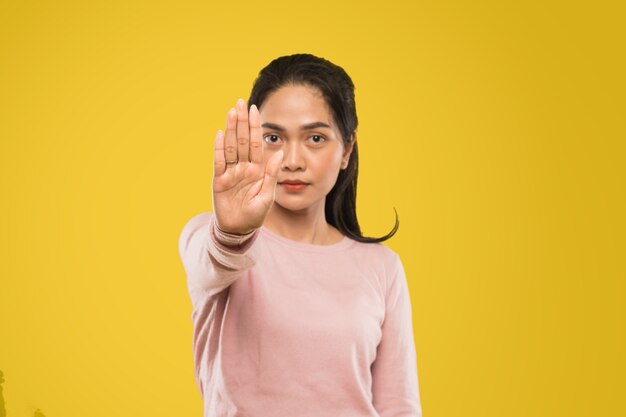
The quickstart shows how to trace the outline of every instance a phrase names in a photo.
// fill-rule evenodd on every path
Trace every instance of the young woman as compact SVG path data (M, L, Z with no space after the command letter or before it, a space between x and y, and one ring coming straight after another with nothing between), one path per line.
M179 249L193 306L195 376L204 400L204 416L279 416L299 417L351 416L421 416L410 301L404 270L398 255L380 243L394 234L399 222L388 235L378 238L363 237L356 217L357 147L356 138L357 122L353 82L341 67L309 53L278 57L262 70L255 82L247 105L241 98L228 113L225 133L218 130L214 148L213 211L201 213L189 220L180 234Z

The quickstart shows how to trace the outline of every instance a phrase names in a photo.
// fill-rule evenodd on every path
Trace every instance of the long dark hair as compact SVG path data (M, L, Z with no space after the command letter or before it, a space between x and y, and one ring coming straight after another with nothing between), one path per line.
M348 74L340 67L323 58L308 54L295 54L276 58L260 71L254 83L248 102L248 106L255 104L258 109L269 95L285 85L302 85L315 88L321 93L330 109L335 122L339 128L344 146L349 145L358 126L354 93L354 85ZM336 183L326 197L325 204L325 214L327 222L335 227L343 234L359 242L374 243L385 241L394 235L399 225L397 211L394 228L387 234L377 238L363 236L356 216L356 197L358 170L358 150L355 142L346 168L340 171Z

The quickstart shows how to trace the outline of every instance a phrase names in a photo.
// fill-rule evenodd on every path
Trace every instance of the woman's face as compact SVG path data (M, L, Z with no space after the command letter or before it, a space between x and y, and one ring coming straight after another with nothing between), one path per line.
M265 164L276 151L283 149L284 155L277 177L277 184L275 203L286 209L293 211L304 211L319 209L320 203L323 211L325 198L335 184L340 169L347 167L347 162L352 149L352 142L345 148L340 134L327 105L320 93L314 88L301 85L288 85L280 88L267 97L259 110L263 134L264 158Z

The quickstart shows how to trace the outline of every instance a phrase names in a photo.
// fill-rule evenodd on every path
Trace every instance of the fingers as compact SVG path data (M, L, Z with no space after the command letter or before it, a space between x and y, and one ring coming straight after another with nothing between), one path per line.
M237 112L237 129L236 133L238 157L239 161L244 162L249 162L249 142L250 136L248 120L248 111L244 99L239 99L236 104Z
M227 116L226 131L223 142L224 167L224 171L230 167L234 167L237 162L251 162L262 163L262 131L260 125L260 118L258 110L254 104L250 107L249 114L245 101L239 98L235 108L230 109Z
M226 132L224 140L224 153L226 168L233 167L237 164L231 162L236 162L238 159L237 143L236 134L237 112L236 110L231 108L228 113L227 118L226 128Z
M225 162L224 145L224 133L220 130L217 131L214 147L214 176L218 176L224 173L226 166Z
M262 130L260 124L260 116L257 107L253 104L250 108L249 118L250 132L250 161L253 163L261 163L263 159L262 148Z
M274 201L275 197L275 193L277 181L277 176L283 157L283 151L279 150L269 159L265 168L265 174L262 187L259 194L263 197L262 198L270 204Z

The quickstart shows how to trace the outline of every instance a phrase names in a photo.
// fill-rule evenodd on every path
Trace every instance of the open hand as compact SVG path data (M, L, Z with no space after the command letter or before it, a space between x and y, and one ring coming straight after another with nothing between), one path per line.
M225 136L221 130L217 132L215 143L213 186L213 208L219 229L229 233L245 234L261 226L274 201L278 172L283 155L282 151L277 152L263 165L263 142L259 111L255 105L250 106L249 114L243 98L237 102L236 108L228 112Z

